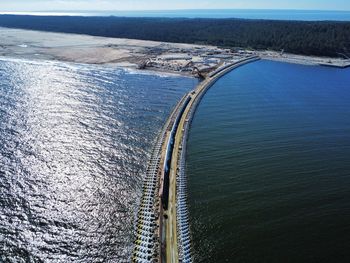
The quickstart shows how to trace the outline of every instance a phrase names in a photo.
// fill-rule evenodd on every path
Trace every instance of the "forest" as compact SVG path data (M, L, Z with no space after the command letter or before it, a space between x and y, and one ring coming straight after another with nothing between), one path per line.
M287 21L265 20L231 19L200 19L178 18L141 18L119 17L85 17L63 16L40 16L18 15L0 15L0 26L4 27L56 32L73 33L107 37L136 39L184 43L207 44L231 48L241 48L261 50L283 50L290 53L308 55L339 57L350 56L350 22L320 21Z

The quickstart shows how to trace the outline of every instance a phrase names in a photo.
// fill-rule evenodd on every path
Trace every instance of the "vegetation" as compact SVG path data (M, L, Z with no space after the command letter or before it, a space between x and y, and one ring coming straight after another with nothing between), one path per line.
M342 54L350 55L350 22L335 22L327 21L317 22L295 21L254 20L234 19L197 19L175 18L137 18L115 17L69 17L0 15L0 26L6 27L39 30L44 31L74 33L98 36L138 39L171 42L192 43L209 44L227 47L238 47L258 49L284 50L291 53L308 55L329 56L343 56Z

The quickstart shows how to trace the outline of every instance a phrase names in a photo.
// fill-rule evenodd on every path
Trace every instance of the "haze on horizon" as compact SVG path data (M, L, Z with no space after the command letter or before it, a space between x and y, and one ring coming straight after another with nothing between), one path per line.
M5 12L17 12L40 11L107 11L130 10L163 10L186 9L289 9L312 10L329 10L350 11L350 0L310 0L300 1L260 0L239 0L235 1L229 0L204 1L190 0L164 1L165 0L13 0L11 1L1 1L0 6L0 11Z

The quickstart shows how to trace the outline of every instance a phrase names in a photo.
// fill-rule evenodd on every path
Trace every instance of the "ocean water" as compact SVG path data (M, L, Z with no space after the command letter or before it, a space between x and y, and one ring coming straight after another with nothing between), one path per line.
M85 262L127 262L130 256L133 238L134 216L138 207L138 200L141 195L142 180L154 141L172 108L183 95L197 83L196 79L163 75L143 74L105 66L93 66L61 63L0 60L0 67L0 262Z
M196 258L196 262L249 262L294 262L350 262L350 77L350 69L345 70L322 67L297 65L265 61L259 61L236 69L219 80L208 92L203 99L196 113L190 130L187 155L187 166L190 220Z
M18 14L41 15L51 15L60 16L64 15L79 16L112 16L135 17L151 17L190 18L230 18L253 19L291 20L320 21L324 20L343 21L350 21L350 11L338 11L316 10L283 10L261 9L260 10L254 9L200 9L198 10L162 10L130 11L73 11L69 12L65 11L47 12L1 12L1 14Z

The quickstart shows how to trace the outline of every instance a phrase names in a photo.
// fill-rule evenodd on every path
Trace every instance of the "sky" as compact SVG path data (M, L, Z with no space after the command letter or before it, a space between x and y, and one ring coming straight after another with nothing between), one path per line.
M183 9L269 9L292 9L315 10L350 10L350 0L264 0L214 0L210 1L204 0L174 0L170 1L166 0L0 0L0 11L7 11L11 12L24 11L79 11L84 10L99 11L106 10L110 11L127 10L160 10Z

